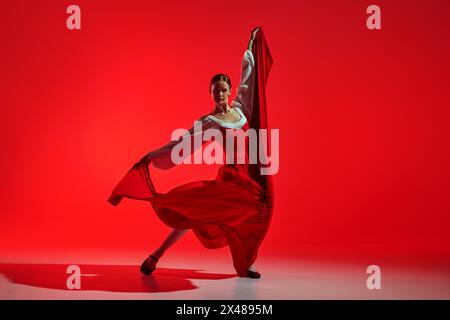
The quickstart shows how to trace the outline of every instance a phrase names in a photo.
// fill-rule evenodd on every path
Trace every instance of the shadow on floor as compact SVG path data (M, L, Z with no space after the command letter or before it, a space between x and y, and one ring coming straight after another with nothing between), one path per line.
M200 279L219 280L233 278L237 276L234 274L226 274L204 273L199 270L185 269L157 268L152 275L148 276L141 274L139 270L139 266L121 265L78 265L81 271L81 275L80 280L81 290L88 290L118 292L168 292L197 289L188 279ZM60 264L0 264L0 274L3 274L13 283L51 289L68 290L67 283L68 279L74 272L67 273L67 269L70 265Z

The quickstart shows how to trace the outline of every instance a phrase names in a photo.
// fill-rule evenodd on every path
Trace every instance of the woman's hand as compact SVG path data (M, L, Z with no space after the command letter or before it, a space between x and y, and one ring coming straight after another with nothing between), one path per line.
M250 50L251 52L252 48L253 42L256 37L256 35L259 30L258 26L257 28L253 29L251 33L251 37L248 44L248 50Z

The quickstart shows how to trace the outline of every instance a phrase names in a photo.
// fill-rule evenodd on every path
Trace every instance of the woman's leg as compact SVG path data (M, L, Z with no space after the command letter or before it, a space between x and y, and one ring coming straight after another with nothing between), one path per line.
M173 229L162 243L159 248L158 248L151 254L154 256L158 259L162 257L166 250L169 248L181 238L186 232L190 230L191 229Z

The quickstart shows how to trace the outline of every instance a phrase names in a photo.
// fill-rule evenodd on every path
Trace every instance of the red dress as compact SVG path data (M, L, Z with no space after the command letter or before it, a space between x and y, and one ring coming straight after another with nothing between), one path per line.
M175 188L165 194L159 194L149 199L156 213L165 224L175 229L192 229L199 240L207 248L219 248L229 245L233 260L234 266L239 276L244 276L257 257L257 252L260 245L267 232L270 223L271 215L265 205L263 188L249 176L248 147L246 147L245 164L224 164L219 170L215 180L211 181L198 181L185 184ZM246 131L249 127L247 120L241 130ZM226 128L221 127L222 134L225 138ZM237 149L235 145L234 153L237 160ZM226 142L224 146L224 158L226 155ZM245 141L248 146L248 136Z
M273 208L273 190L271 176L265 176L260 173L261 163L248 164L248 137L245 137L246 144L245 153L245 163L225 164L221 166L215 179L190 182L179 186L166 193L157 192L151 179L149 164L161 169L169 169L175 165L171 159L171 151L180 141L172 141L161 148L150 152L132 167L116 186L108 200L114 206L118 205L123 197L140 200L149 201L160 220L168 226L177 229L192 229L195 235L206 248L220 248L228 245L232 254L233 264L239 276L245 277L248 269L255 261L259 247L269 229ZM253 52L247 50L243 60L241 81L237 95L232 104L242 117L237 128L242 130L267 128L267 119L265 95L265 86L272 63L272 59L261 26L253 45ZM220 130L225 138L227 128L234 124L225 123L210 115L204 115L196 121L202 121L203 131L212 128ZM198 134L192 127L188 133L192 137ZM224 139L224 157L226 157L226 139ZM237 160L237 147L233 151ZM270 151L270 145L266 146Z

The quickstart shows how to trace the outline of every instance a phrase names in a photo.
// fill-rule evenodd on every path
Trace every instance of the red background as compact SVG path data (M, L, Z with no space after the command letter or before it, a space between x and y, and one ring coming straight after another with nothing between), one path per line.
M116 208L106 202L114 186L136 160L169 140L172 129L191 127L195 118L212 110L213 104L208 91L209 78L215 73L225 72L238 84L241 59L252 28L263 26L274 60L268 86L269 126L280 129L280 171L275 177L275 206L273 222L259 253L287 255L294 258L315 257L413 259L419 262L441 261L450 258L450 172L449 49L450 5L448 1L244 1L32 1L0 2L1 70L1 174L0 253L4 257L11 253L96 250L106 252L134 249L150 252L170 230L159 221L148 203L126 199ZM217 167L184 165L155 175L157 190L162 191L190 180L215 177ZM366 7L372 4L381 6L382 30L367 30L366 25ZM66 7L74 2L81 7L81 30L67 30L66 25ZM190 234L177 245L179 249L202 251L194 235Z

